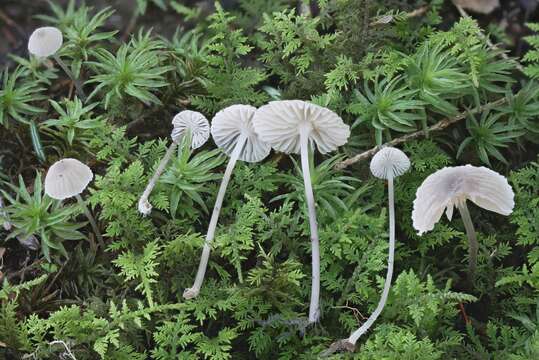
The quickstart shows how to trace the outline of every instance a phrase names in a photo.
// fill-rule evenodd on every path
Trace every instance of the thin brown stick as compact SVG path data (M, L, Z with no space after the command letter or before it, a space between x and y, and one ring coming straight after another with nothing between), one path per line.
M424 130L420 130L392 140L380 146L376 146L366 151L344 160L335 165L335 169L340 170L345 168L357 162L367 159L371 157L382 148L388 146L396 146L411 140L426 136L431 132L442 130L466 118L466 114L474 114L503 104L507 101L505 97L497 100L460 113L454 117L444 119Z
M469 325L470 321L467 315L464 307L462 302L459 302L459 307L464 320L467 325L468 323Z

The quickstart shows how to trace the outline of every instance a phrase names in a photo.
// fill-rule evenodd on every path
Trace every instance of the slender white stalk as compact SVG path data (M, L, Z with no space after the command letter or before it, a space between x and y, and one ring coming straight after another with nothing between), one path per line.
M469 275L473 278L476 268L477 263L478 243L475 230L467 206L466 201L461 201L463 202L459 202L457 206L462 218L469 243Z
M183 296L185 299L189 299L197 297L203 282L209 259L211 248L211 244L214 238L217 224L225 193L234 168L240 154L248 138L242 134L239 137L226 168L218 193L210 221L201 258L193 286L184 290Z
M84 201L81 197L79 193L78 195L74 196L76 197L77 201L83 210L85 215L88 219L100 245L100 246L104 247L105 246L102 235L98 228L95 220L89 209Z
M387 273L381 298L375 310L361 327L352 333L348 340L349 343L355 345L357 341L373 324L381 313L386 303L388 297L392 279L394 262L395 242L395 223L394 200L394 180L392 176L388 176L389 218L389 241L388 260Z
M305 193L308 211L311 236L312 270L312 279L311 294L309 310L309 322L314 323L318 321L320 313L319 306L320 284L320 261L319 240L315 204L310 172L309 155L309 138L308 136L310 129L303 127L300 134L300 142L302 173L303 173Z
M75 86L78 97L84 102L85 102L87 98L85 93L83 89L83 85L79 78L75 78L75 77L68 67L61 59L57 54L54 54L53 56L55 60L63 70L73 82Z
M155 172L146 187L138 202L138 209L143 215L147 215L151 212L152 206L149 202L148 199L159 178L165 169L168 163L172 157L175 149L178 144L175 140L168 148L164 156L161 160Z

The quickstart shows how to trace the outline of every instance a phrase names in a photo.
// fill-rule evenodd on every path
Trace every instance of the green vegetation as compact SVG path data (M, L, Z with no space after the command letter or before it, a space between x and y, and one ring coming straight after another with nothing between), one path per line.
M85 101L74 95L71 82L52 60L15 56L0 76L0 200L0 334L0 359L144 360L209 359L316 359L336 340L346 338L366 320L380 299L387 265L388 216L386 183L370 176L368 155L344 168L341 161L407 135L398 145L410 158L411 168L395 183L396 241L394 281L384 311L352 352L331 354L332 359L446 360L453 359L529 360L539 358L539 143L539 35L528 35L522 58L512 59L486 42L490 35L468 16L447 24L440 1L383 2L348 0L323 0L309 2L285 0L241 0L232 8L216 3L212 8L197 8L190 1L136 0L131 21L141 23L150 12L176 14L181 27L169 38L141 24L122 41L122 29L111 28L112 8L97 10L71 0L65 8L51 2L50 10L36 18L40 25L61 28L65 40L59 54L90 95ZM311 276L311 243L300 157L273 152L261 163L238 162L225 196L204 284L197 299L184 300L183 291L192 284L227 158L211 140L196 151L182 141L151 195L152 213L143 217L137 210L138 200L169 144L173 115L185 109L201 112L209 121L220 110L232 104L260 105L280 99L301 99L332 109L352 128L348 143L333 154L309 156L320 240L320 323L307 324ZM447 165L487 166L507 177L515 193L515 209L508 217L485 211L468 202L479 240L476 275L472 283L467 276L468 248L464 225L457 214L451 223L444 216L432 231L418 237L410 219L416 190L426 177ZM43 181L48 167L65 156L76 158L91 167L95 175L85 196L104 238L105 248L93 241L96 237L75 200L56 201L44 194ZM539 24L530 23L530 34L539 30Z

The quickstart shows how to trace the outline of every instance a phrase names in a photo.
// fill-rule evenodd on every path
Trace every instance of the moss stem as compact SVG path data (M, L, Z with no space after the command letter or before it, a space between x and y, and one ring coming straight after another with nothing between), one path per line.
M68 76L71 79L75 86L78 97L83 101L81 102L86 102L87 97L83 89L83 85L79 78L75 78L75 77L68 67L61 59L58 55L59 54L54 54L53 57L58 64Z
M81 194L79 194L75 196L77 200L77 201L83 210L85 215L89 221L93 230L95 235L96 235L98 242L103 249L105 246L101 232L99 230L94 217L93 216L90 211L86 204L80 195Z

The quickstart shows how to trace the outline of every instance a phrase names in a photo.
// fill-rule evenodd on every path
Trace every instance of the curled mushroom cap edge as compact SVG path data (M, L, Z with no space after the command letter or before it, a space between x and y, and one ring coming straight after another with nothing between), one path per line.
M512 212L514 205L514 193L506 178L498 173L485 167L477 167L470 165L451 167L445 167L428 176L417 190L412 213L413 225L420 235L433 229L445 210L448 219L452 218L454 207L459 205L462 201L470 200L480 207L507 216Z

